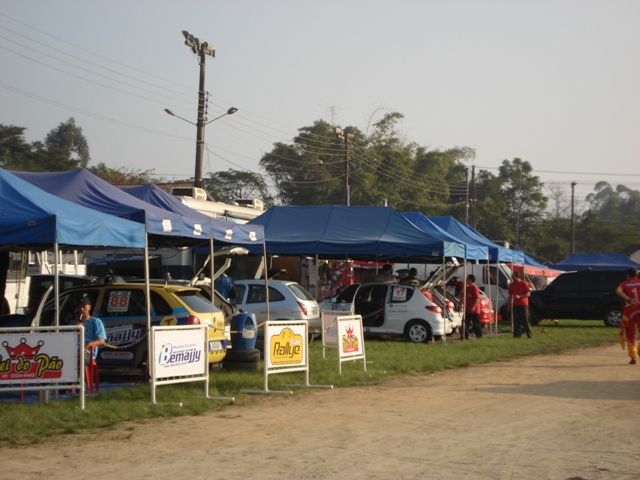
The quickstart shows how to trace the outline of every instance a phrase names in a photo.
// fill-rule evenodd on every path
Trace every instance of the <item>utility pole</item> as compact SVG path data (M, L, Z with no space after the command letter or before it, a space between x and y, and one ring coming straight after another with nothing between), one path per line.
M471 196L472 218L472 225L475 230L476 227L477 218L476 201L476 193L475 170L475 165L472 165L471 182Z
M575 254L575 187L577 183L573 180L570 185L571 185L571 243L570 247L571 249L571 254Z
M183 29L182 33L185 39L185 45L189 46L193 52L198 55L199 61L199 80L198 103L197 122L196 124L197 130L194 187L204 188L203 173L204 139L206 118L205 120L205 60L207 55L215 58L215 50L206 42L202 42L187 31Z
M465 170L465 183L466 187L465 198L465 223L469 225L469 171L467 167Z
M345 204L350 207L350 196L349 173L349 165L351 153L351 139L353 138L353 134L346 133L341 128L335 128L336 137L339 141L345 145L345 169L344 182Z

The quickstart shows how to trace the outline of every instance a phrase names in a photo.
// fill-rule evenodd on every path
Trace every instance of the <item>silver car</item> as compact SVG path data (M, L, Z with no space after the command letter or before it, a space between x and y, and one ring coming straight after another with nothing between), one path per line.
M297 283L292 281L271 280L268 282L269 288L269 320L308 320L309 333L319 333L321 329L321 322L319 306L313 296ZM267 309L265 285L264 280L259 279L235 280L236 299L235 303L240 310L250 313L254 313L259 324L267 320Z

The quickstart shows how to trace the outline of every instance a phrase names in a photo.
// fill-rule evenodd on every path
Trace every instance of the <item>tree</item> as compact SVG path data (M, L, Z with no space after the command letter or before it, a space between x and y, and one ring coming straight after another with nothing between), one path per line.
M93 174L114 185L140 185L152 182L151 174L154 170L130 170L124 167L116 168L112 168L101 162L97 166L88 168Z
M266 183L262 177L258 174L253 172L230 169L226 171L210 174L209 178L205 179L205 187L208 192L215 200L228 203L241 199L261 199L267 207L273 205L273 198L270 194Z
M275 188L277 197L283 204L298 205L325 203L343 203L344 197L343 193L344 169L345 160L343 147L337 143L334 127L322 120L317 120L312 126L300 128L298 134L294 139L292 144L276 143L272 151L264 155L260 161L260 165L267 173ZM352 128L349 133L354 133Z
M542 192L543 185L537 176L532 175L532 168L529 162L516 158L512 161L504 160L499 169L499 178L501 182L501 192L505 200L505 214L513 232L513 239L517 245L525 247L527 243L526 234L531 232L533 226L540 221L547 203L547 199Z
M32 146L25 141L24 134L26 128L13 125L4 125L0 124L0 166L10 169L21 170L23 166L28 164L32 157Z
M66 170L80 167L85 169L90 161L89 148L86 139L82 132L82 128L76 125L75 120L72 116L68 121L62 123L48 133L44 143L47 151L49 167L48 165L47 170ZM58 167L51 168L54 164L58 164Z

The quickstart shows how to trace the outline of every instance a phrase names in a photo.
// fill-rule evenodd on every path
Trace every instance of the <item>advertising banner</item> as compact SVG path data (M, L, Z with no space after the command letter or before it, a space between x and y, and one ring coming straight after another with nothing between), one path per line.
M45 385L66 384L78 383L79 373L79 335L78 330L54 332L43 332L33 333L29 332L9 333L5 331L0 332L0 387L10 384L18 384L27 386L31 384Z
M281 369L286 369L290 371L303 369L307 368L307 334L308 328L306 322L281 322L267 322L265 328L265 350L264 354L266 367L268 369L276 368Z
M206 346L207 332L206 327L153 327L153 350L154 354L153 363L153 373L155 380L179 377L203 376L207 374L208 367Z
M364 354L364 341L362 329L362 321L361 316L357 315L358 316L342 317L337 318L338 327L337 325L339 341L339 354L341 358L359 357L360 359Z

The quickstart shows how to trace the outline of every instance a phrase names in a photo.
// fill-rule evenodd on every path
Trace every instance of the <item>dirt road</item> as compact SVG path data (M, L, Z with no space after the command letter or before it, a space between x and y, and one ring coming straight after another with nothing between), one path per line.
M65 436L44 445L2 450L1 478L14 479L165 479L426 479L560 479L565 480L640 479L640 365L628 365L618 345L569 352L561 355L539 356L423 376L402 377L379 386L321 391L285 398L266 398L251 406L232 406L220 412L197 417L171 419L124 425L105 432Z

